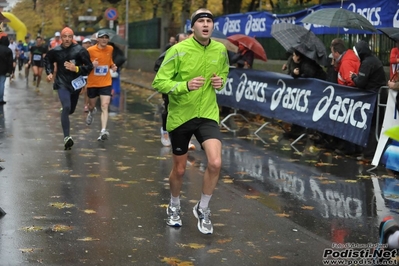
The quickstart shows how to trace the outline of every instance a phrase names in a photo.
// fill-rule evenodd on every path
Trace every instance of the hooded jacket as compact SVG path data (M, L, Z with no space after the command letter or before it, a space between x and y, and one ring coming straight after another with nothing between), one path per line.
M156 90L164 94L168 94L169 100L167 126L167 131L171 131L188 121L194 118L205 118L219 122L219 108L217 103L215 90L211 84L211 77L215 74L223 79L222 89L226 82L229 70L229 65L226 48L222 43L211 40L207 46L203 46L193 38L189 38L174 45L168 49L162 64L157 73L152 85ZM199 90L189 91L187 85L190 80L201 75L206 79L204 84Z
M60 88L66 88L73 92L74 90L71 81L81 76L87 76L93 68L88 51L80 45L72 43L69 47L58 46L48 51L44 59L46 72L47 74L54 73L54 63L58 64L57 65L57 74L56 74L54 86L53 85L54 90L58 90ZM64 63L64 62L68 61L74 62L74 64L79 67L79 71L77 73L69 70L65 68Z
M0 75L4 76L8 74L11 74L13 70L13 55L12 50L8 47L9 45L9 41L7 36L2 36L0 39Z
M387 83L382 63L376 56L372 55L372 53L367 42L360 40L354 47L354 51L360 59L361 63L358 75L354 74L352 75L352 79L357 87L361 89L377 91L379 90L381 86L385 86Z

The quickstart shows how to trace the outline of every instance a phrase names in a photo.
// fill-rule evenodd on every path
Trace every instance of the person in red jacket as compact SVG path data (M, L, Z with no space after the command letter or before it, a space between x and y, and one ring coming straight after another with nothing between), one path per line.
M355 54L352 49L347 49L343 40L339 38L337 38L332 41L330 46L332 55L335 62L335 68L338 73L338 81L337 79L338 84L355 87L356 86L351 77L351 72L356 74L359 72L360 62L359 58Z
M392 48L390 54L390 58L389 62L390 64L390 79L391 81L395 74L396 73L399 71L399 39L398 41L397 39L396 46ZM396 77L395 80L399 80L397 76L399 75L394 76Z

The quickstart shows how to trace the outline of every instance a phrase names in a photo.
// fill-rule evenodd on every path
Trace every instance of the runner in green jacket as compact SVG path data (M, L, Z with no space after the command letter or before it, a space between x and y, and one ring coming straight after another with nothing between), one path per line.
M167 52L164 60L152 84L155 89L162 93L168 94L169 100L167 127L171 140L173 152L173 167L169 177L171 198L167 211L168 216L167 225L180 227L182 224L180 216L180 192L187 161L188 144L193 134L205 150L208 162L203 181L201 199L194 207L193 212L198 221L198 229L205 234L213 234L213 227L210 218L209 202L218 181L221 165L221 137L219 127L219 110L216 98L216 90L221 90L224 86L228 75L229 65L227 51L223 44L210 39L214 26L212 13L208 10L203 8L194 12L191 18L191 26L194 33L193 37L172 46Z

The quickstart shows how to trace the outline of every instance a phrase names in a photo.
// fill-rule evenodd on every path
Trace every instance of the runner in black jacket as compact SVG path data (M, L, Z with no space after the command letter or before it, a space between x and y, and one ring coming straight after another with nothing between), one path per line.
M87 76L93 68L92 62L90 61L90 57L86 49L81 46L73 42L74 32L69 28L67 27L62 30L61 34L62 44L49 51L48 52L45 58L45 65L47 76L47 81L49 82L53 80L54 67L55 62L57 66L57 73L53 88L58 91L59 98L62 105L61 120L64 136L64 146L66 150L70 149L74 143L70 135L70 126L69 115L74 113L78 100L81 89L85 86L86 82L83 76Z

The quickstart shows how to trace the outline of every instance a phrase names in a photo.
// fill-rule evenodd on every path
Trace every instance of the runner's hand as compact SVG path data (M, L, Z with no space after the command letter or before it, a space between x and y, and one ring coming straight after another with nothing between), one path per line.
M205 78L200 76L198 77L196 77L189 81L187 85L189 90L189 91L196 90L200 89L201 85L202 87L205 81Z
M70 61L65 61L64 63L64 67L69 70L75 72L76 72L76 65Z
M98 67L99 63L98 62L98 58L94 58L96 59L92 62L93 66L94 67Z
M218 76L214 73L211 79L211 84L214 89L219 89L221 88L223 84L223 80L222 78Z
M47 75L47 82L48 82L52 81L53 77L53 74L49 73L51 74Z

